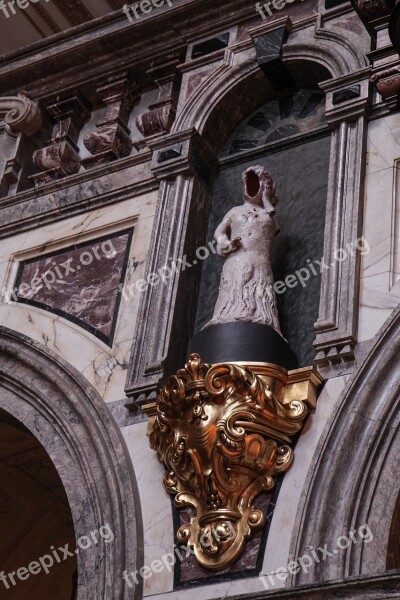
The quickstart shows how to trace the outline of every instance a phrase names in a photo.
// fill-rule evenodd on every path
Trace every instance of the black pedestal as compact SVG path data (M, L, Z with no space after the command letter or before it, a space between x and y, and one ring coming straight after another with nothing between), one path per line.
M213 364L224 362L266 362L280 365L288 370L298 368L298 359L287 343L276 331L269 326L246 322L234 322L210 326L196 334L189 342L188 355L192 353L198 353L204 362Z

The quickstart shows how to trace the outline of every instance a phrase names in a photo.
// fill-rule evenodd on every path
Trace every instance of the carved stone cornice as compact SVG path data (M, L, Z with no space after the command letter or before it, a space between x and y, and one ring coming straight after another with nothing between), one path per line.
M42 114L37 102L30 99L22 92L18 96L12 97L0 97L0 114L4 114L4 121L9 129L14 133L23 133L29 137L35 134L42 125Z
M147 145L151 150L153 154L151 168L153 173L158 180L175 178L179 174L189 174L195 171L208 186L218 168L218 158L211 147L195 128L161 137L157 136L154 140L148 140Z
M280 366L264 363L245 364L229 363L210 365L203 363L199 354L191 354L185 367L167 379L158 397L156 415L149 423L150 446L157 451L167 469L162 482L166 491L175 496L175 502L178 507L192 506L196 513L189 523L181 526L177 533L178 541L193 547L198 562L205 568L219 570L228 567L240 556L253 532L263 526L266 520L264 514L254 506L254 500L260 493L273 490L276 476L287 471L293 460L292 439L301 429L309 411L315 407L316 392L322 380L311 367L288 372Z
M331 129L334 130L344 121L349 122L354 122L361 116L368 116L370 108L370 81L371 67L366 67L356 72L337 78L325 81L318 85L326 93L326 119Z

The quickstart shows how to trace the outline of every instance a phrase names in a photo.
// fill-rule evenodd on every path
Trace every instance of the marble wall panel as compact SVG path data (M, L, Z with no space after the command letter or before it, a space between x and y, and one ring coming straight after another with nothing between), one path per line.
M364 222L363 233L371 250L362 257L361 273L359 329L359 341L369 340L374 336L400 301L400 291L399 268L400 248L398 240L400 212L400 181L399 177L400 155L400 127L398 121L398 115L394 114L371 122L368 129Z
M61 251L21 262L13 288L15 290L13 300L35 306L52 312L77 323L112 347L116 322L121 299L121 287L125 278L129 250L132 238L133 229L127 232L114 234L69 247Z
M65 219L61 225L57 223L46 225L29 233L23 233L0 241L0 288L2 292L0 304L0 320L2 324L42 343L65 359L81 372L96 389L106 402L125 398L124 388L126 381L127 364L135 330L135 321L141 293L135 287L135 283L143 277L157 199L157 191L97 209L85 214ZM125 285L129 292L122 294L116 324L112 349L101 339L73 322L42 308L12 301L8 304L6 292L12 290L21 262L44 256L81 243L92 245L93 240L114 235L119 232L135 229L127 258Z

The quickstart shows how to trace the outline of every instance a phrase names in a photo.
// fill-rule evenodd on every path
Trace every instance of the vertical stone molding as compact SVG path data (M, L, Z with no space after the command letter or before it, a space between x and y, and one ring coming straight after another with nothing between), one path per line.
M81 128L90 115L89 106L83 97L78 93L56 101L47 107L47 112L55 121L52 136L49 141L50 145L36 151L33 156L33 162L42 172L30 178L38 186L78 172L80 168L79 150L77 144L78 139Z
M96 93L107 108L104 119L96 123L97 131L91 132L85 135L83 140L84 146L95 156L81 160L84 168L89 168L128 156L132 148L132 144L128 122L131 111L134 105L140 99L139 87L136 83L132 83L126 74L110 76L106 83L97 88Z
M156 135L164 134L170 131L175 118L181 80L177 67L180 63L179 53L174 53L162 58L152 61L150 68L147 73L156 83L159 88L159 94L157 102L149 106L149 111L138 116L136 120L136 124L139 130L145 138Z
M137 321L138 325L132 350L126 392L139 405L155 399L158 382L178 368L186 358L186 349L195 320L197 295L199 291L201 262L196 259L196 249L204 243L211 193L208 185L217 165L217 160L210 148L196 130L189 130L152 143L153 156L152 171L160 181L160 192L150 246L151 250L145 277L149 278L154 273L161 277L160 284L155 286L150 285L142 295Z
M326 114L329 125L333 129L331 145L331 160L329 174L324 243L324 266L322 273L319 317L315 324L316 338L315 342L317 366L323 375L333 374L338 371L343 372L351 368L355 357L354 350L357 338L359 282L360 248L355 246L362 233L362 216L365 144L366 140L366 116L369 104L369 79L370 69L366 68L353 75L344 77L321 84L322 89L327 93L327 105ZM354 94L355 88L360 93Z

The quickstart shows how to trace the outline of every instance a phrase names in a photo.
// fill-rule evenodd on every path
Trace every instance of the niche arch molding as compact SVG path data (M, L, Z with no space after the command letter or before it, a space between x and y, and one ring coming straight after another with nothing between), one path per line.
M120 431L101 398L81 374L54 353L31 339L7 328L0 326L0 408L19 420L40 442L54 464L66 491L73 520L76 539L108 524L114 535L114 541L106 544L103 539L86 551L81 551L78 556L78 581L77 600L92 598L104 600L132 600L139 597L140 589L129 589L122 578L122 570L134 570L141 565L142 532L140 508L135 478L127 450Z
M222 64L208 76L191 96L175 120L171 133L177 132L194 127L201 135L206 132L213 114L223 102L226 97L250 84L254 78L259 82L265 79L265 75L261 72L256 60L256 54L252 39L226 49ZM287 43L282 46L282 59L285 64L295 68L300 62L312 68L313 64L322 68L328 73L326 79L337 79L364 69L368 66L367 58L358 49L356 36L345 36L335 32L323 30L319 30L315 33L313 29L308 28L297 32L295 36L289 35ZM252 110L262 103L268 100L266 93L263 97L256 96L253 105L245 103L239 118L235 119L233 127ZM268 91L273 94L275 89L269 86Z

